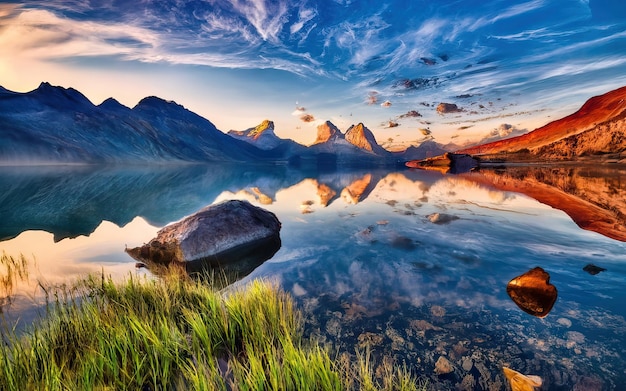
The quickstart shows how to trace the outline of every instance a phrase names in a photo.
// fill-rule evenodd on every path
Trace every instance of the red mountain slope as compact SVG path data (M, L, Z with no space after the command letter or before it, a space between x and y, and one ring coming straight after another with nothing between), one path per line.
M626 112L626 86L601 95L593 97L586 102L578 111L564 118L551 122L546 125L526 134L511 138L460 150L457 152L475 155L488 154L503 152L514 152L526 148L532 150L555 142L570 136L578 134L591 129L602 123L617 117Z

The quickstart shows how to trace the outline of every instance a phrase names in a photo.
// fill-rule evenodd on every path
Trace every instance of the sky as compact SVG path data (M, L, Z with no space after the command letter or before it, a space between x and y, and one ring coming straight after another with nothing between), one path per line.
M222 131L248 129L267 119L274 121L276 134L308 145L315 140L316 126L328 119L344 131L352 124L362 122L373 131L379 143L392 150L432 139L442 144L484 141L524 133L577 110L589 98L626 85L626 3L622 0L504 0L464 1L328 0L322 1L292 0L40 0L8 3L0 0L0 86L23 93L35 89L42 81L79 90L96 105L111 96L131 108L144 97L152 95L175 101L211 121ZM435 107L441 102L457 104L458 111L439 115Z

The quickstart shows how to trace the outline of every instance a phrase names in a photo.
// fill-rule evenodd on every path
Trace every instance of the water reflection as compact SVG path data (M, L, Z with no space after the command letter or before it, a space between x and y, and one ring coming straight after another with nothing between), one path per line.
M615 165L608 166L569 166L565 167L551 166L542 167L514 166L503 169L481 169L481 171L464 175L465 177L480 183L492 186L502 191L512 191L525 194L543 203L564 211L582 228L600 233L617 240L626 241L626 167Z
M271 279L294 296L306 315L306 333L352 354L355 346L369 346L375 356L389 354L392 359L427 377L435 389L485 390L506 389L506 380L501 368L507 366L525 374L536 374L543 379L543 389L572 389L594 383L611 390L626 382L626 327L623 284L626 280L626 244L579 228L565 213L513 191L502 191L476 174L449 177L436 172L375 170L335 172L300 172L285 167L253 168L191 166L182 168L67 168L62 172L4 172L0 182L10 185L2 196L12 208L0 203L0 217L11 223L2 227L2 237L15 237L1 244L10 254L36 254L42 272L38 276L65 278L88 271L133 270L134 261L122 250L149 242L160 227L213 203L232 198L246 199L275 213L281 222L281 247L272 258L259 265L237 284L261 277ZM538 264L550 272L550 281L558 287L559 300L546 318L532 317L521 311L506 293L507 282ZM608 270L594 276L582 270L589 263ZM448 361L450 372L434 372L441 356ZM52 235L32 230L44 228L54 233L55 244Z

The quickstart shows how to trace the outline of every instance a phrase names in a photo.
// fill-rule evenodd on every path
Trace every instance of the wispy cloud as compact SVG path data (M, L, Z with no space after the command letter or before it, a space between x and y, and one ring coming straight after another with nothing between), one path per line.
M290 32L292 35L300 32L305 25L307 23L314 19L317 15L317 10L312 8L301 7L298 12L298 20L290 26ZM311 32L309 30L306 35Z
M286 16L288 9L287 1L281 0L277 1L255 0L235 0L231 2L234 10L243 16L256 30L262 39L275 43L279 42L279 36L287 20Z
M87 21L78 21L60 17L49 11L43 10L19 10L12 18L3 20L3 27L0 31L0 52L40 59L53 59L80 56L92 56L115 55L146 58L158 56L160 38L152 31L124 24L104 24Z
M201 65L215 67L282 70L311 78L340 79L351 82L346 88L360 101L373 89L380 92L380 102L390 98L398 109L426 96L453 96L469 91L476 93L523 91L529 88L542 89L543 80L591 77L603 71L615 72L626 68L621 49L626 41L624 25L598 25L591 22L588 4L575 2L566 7L556 0L525 0L513 2L490 0L469 6L455 2L442 2L425 7L423 3L391 1L376 4L346 0L319 2L308 0L210 0L194 1L172 0L143 0L139 2L123 2L111 0L33 0L19 4L0 4L0 58L18 58L40 61L105 56L123 61L156 62ZM418 94L395 86L401 80L420 79L437 81Z

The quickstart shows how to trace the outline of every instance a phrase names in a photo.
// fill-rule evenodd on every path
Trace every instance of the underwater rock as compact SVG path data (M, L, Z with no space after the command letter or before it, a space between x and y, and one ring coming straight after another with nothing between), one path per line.
M557 323L567 328L571 327L572 325L572 324L571 320L562 317L562 318L557 319Z
M270 258L280 247L279 233L281 224L274 214L264 209L254 206L247 201L233 200L205 207L196 213L161 229L153 240L143 246L125 250L135 260L148 264L166 266L172 263L184 263L187 271L199 271L204 264L217 265L226 265L235 263L242 266L242 271L249 268L242 265L242 261L250 261L253 267L258 264L258 257L264 258L261 262Z
M427 216L430 221L435 224L446 224L452 221L457 220L460 218L458 216L442 213L434 213Z
M583 376L577 381L572 390L575 391L600 391L605 388L602 380L594 377L589 377Z
M438 375L442 375L447 374L453 372L453 368L452 365L449 360L442 356L441 355L435 364L435 368L434 372Z
M472 361L471 357L464 357L462 361L462 366L463 370L467 372L471 371L474 365L473 360Z
M509 382L511 386L512 391L535 391L536 388L541 387L543 381L539 376L533 375L525 375L521 373L506 367L503 367L503 371L506 378Z
M383 341L383 336L369 332L365 332L358 335L358 340L359 348L363 348L375 346L380 346Z
M587 264L582 270L592 275L596 275L601 272L606 271L607 269L597 266L593 264Z
M557 298L557 290L555 286L549 283L550 275L540 267L537 267L513 279L507 285L507 293L520 309L529 314L541 318L545 317L551 310Z

